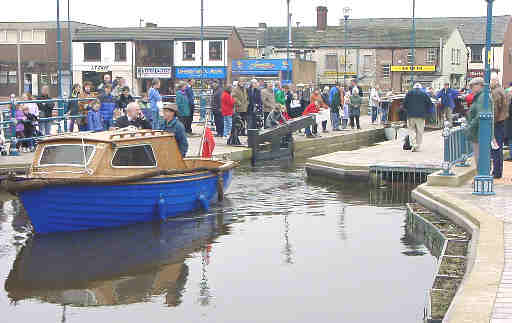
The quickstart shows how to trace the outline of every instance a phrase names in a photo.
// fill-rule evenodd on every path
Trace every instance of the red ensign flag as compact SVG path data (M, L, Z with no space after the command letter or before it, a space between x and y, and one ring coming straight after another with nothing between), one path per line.
M206 126L204 137L202 152L202 157L205 158L211 158L215 147L215 142L214 137L210 128Z

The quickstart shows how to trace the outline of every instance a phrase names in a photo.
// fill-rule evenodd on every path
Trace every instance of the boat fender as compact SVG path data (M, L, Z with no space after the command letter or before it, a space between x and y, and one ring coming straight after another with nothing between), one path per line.
M210 210L209 209L209 202L205 195L203 194L201 194L198 196L198 200L202 208L206 211Z
M167 216L167 203L165 199L163 194L160 194L160 197L158 201L158 214L161 220L166 220Z
M223 173L221 172L217 172L218 181L217 182L218 200L219 202L224 200L224 186Z

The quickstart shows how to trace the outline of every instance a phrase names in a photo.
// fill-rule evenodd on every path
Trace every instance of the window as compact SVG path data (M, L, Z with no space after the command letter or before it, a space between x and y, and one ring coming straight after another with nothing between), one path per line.
M17 84L17 72L15 71L9 71L8 76L8 83L11 84Z
M41 86L46 85L50 84L48 82L48 75L45 73L41 73L40 80L40 84Z
M337 68L337 54L327 54L326 57L325 69L330 70L336 70Z
M212 60L222 60L222 41L210 41L209 44L209 59Z
M94 153L95 147L92 145L68 144L61 145L53 145L45 146L40 158L39 163L40 166L55 166L59 165L68 166L84 166L84 151L87 162L88 165L91 160Z
M483 49L484 47L480 45L475 45L477 46L472 46L470 47L471 53L471 62L479 63L483 62L482 56Z
M34 31L33 34L33 42L37 43L42 44L46 43L46 32L44 31Z
M363 71L365 72L369 72L371 70L371 66L372 56L370 55L364 55L363 58Z
M195 42L183 42L183 60L195 60Z
M51 75L51 85L57 85L58 81L58 74L54 73L52 74Z
M118 62L126 62L127 58L126 57L126 43L115 43L115 61Z
M137 146L130 146L117 148L115 152L114 156L112 160L112 167L156 167L157 165L153 150L151 145L139 145Z
M437 63L437 48L428 48L426 54L426 64L432 65L436 65Z
M410 50L409 51L407 54L407 64L410 65L414 65L415 62L413 60L413 56Z
M384 79L389 79L390 77L391 65L389 64L383 64L382 67L382 74Z
M451 64L454 65L456 64L456 49L452 48L451 51Z
M20 33L21 38L19 39L23 42L32 42L33 40L33 34L32 30L22 30Z
M0 30L0 42L6 42L7 40L7 34L5 30Z
M7 42L12 43L17 43L18 39L18 32L16 31L11 30L7 31Z
M88 62L91 61L101 61L101 44L99 43L84 43L84 61Z
M8 72L6 71L1 71L0 74L0 84L7 84L8 80Z
M456 65L461 65L461 49L456 49Z

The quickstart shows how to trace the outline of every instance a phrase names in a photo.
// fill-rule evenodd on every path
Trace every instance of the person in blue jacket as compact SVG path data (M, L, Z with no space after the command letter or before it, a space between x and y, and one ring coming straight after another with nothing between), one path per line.
M152 125L153 129L158 129L159 125L159 114L160 109L163 104L161 96L159 90L161 84L159 78L154 78L152 81L152 85L148 93L148 100L151 112L151 117Z
M111 93L112 89L111 85L107 84L104 88L104 94L99 97L101 103L100 112L103 119L103 128L106 130L110 129L113 123L113 118L114 110L116 106L116 101Z
M88 112L87 119L87 123L88 131L96 131L94 132L106 130L104 128L104 126L103 119L100 111L101 105L101 103L98 99L97 101L93 103Z
M162 129L163 130L174 134L179 150L183 157L185 157L189 147L188 140L186 134L184 125L177 119L178 108L175 103L166 103L163 107L163 115L164 121Z
M455 107L455 101L458 96L458 92L450 88L450 83L445 81L444 88L437 93L436 98L441 100L441 110L442 116L444 120L442 121L448 121L452 125L452 113Z

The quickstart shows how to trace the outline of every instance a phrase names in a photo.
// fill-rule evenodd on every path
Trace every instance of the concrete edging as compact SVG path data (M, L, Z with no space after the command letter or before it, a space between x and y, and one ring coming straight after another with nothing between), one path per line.
M468 268L463 281L445 317L443 322L455 322L488 323L492 317L494 305L504 266L504 255L503 222L479 209L479 208L442 191L440 187L433 187L423 184L413 191L412 195L413 199L433 211L437 211L472 233L472 239L468 256Z

